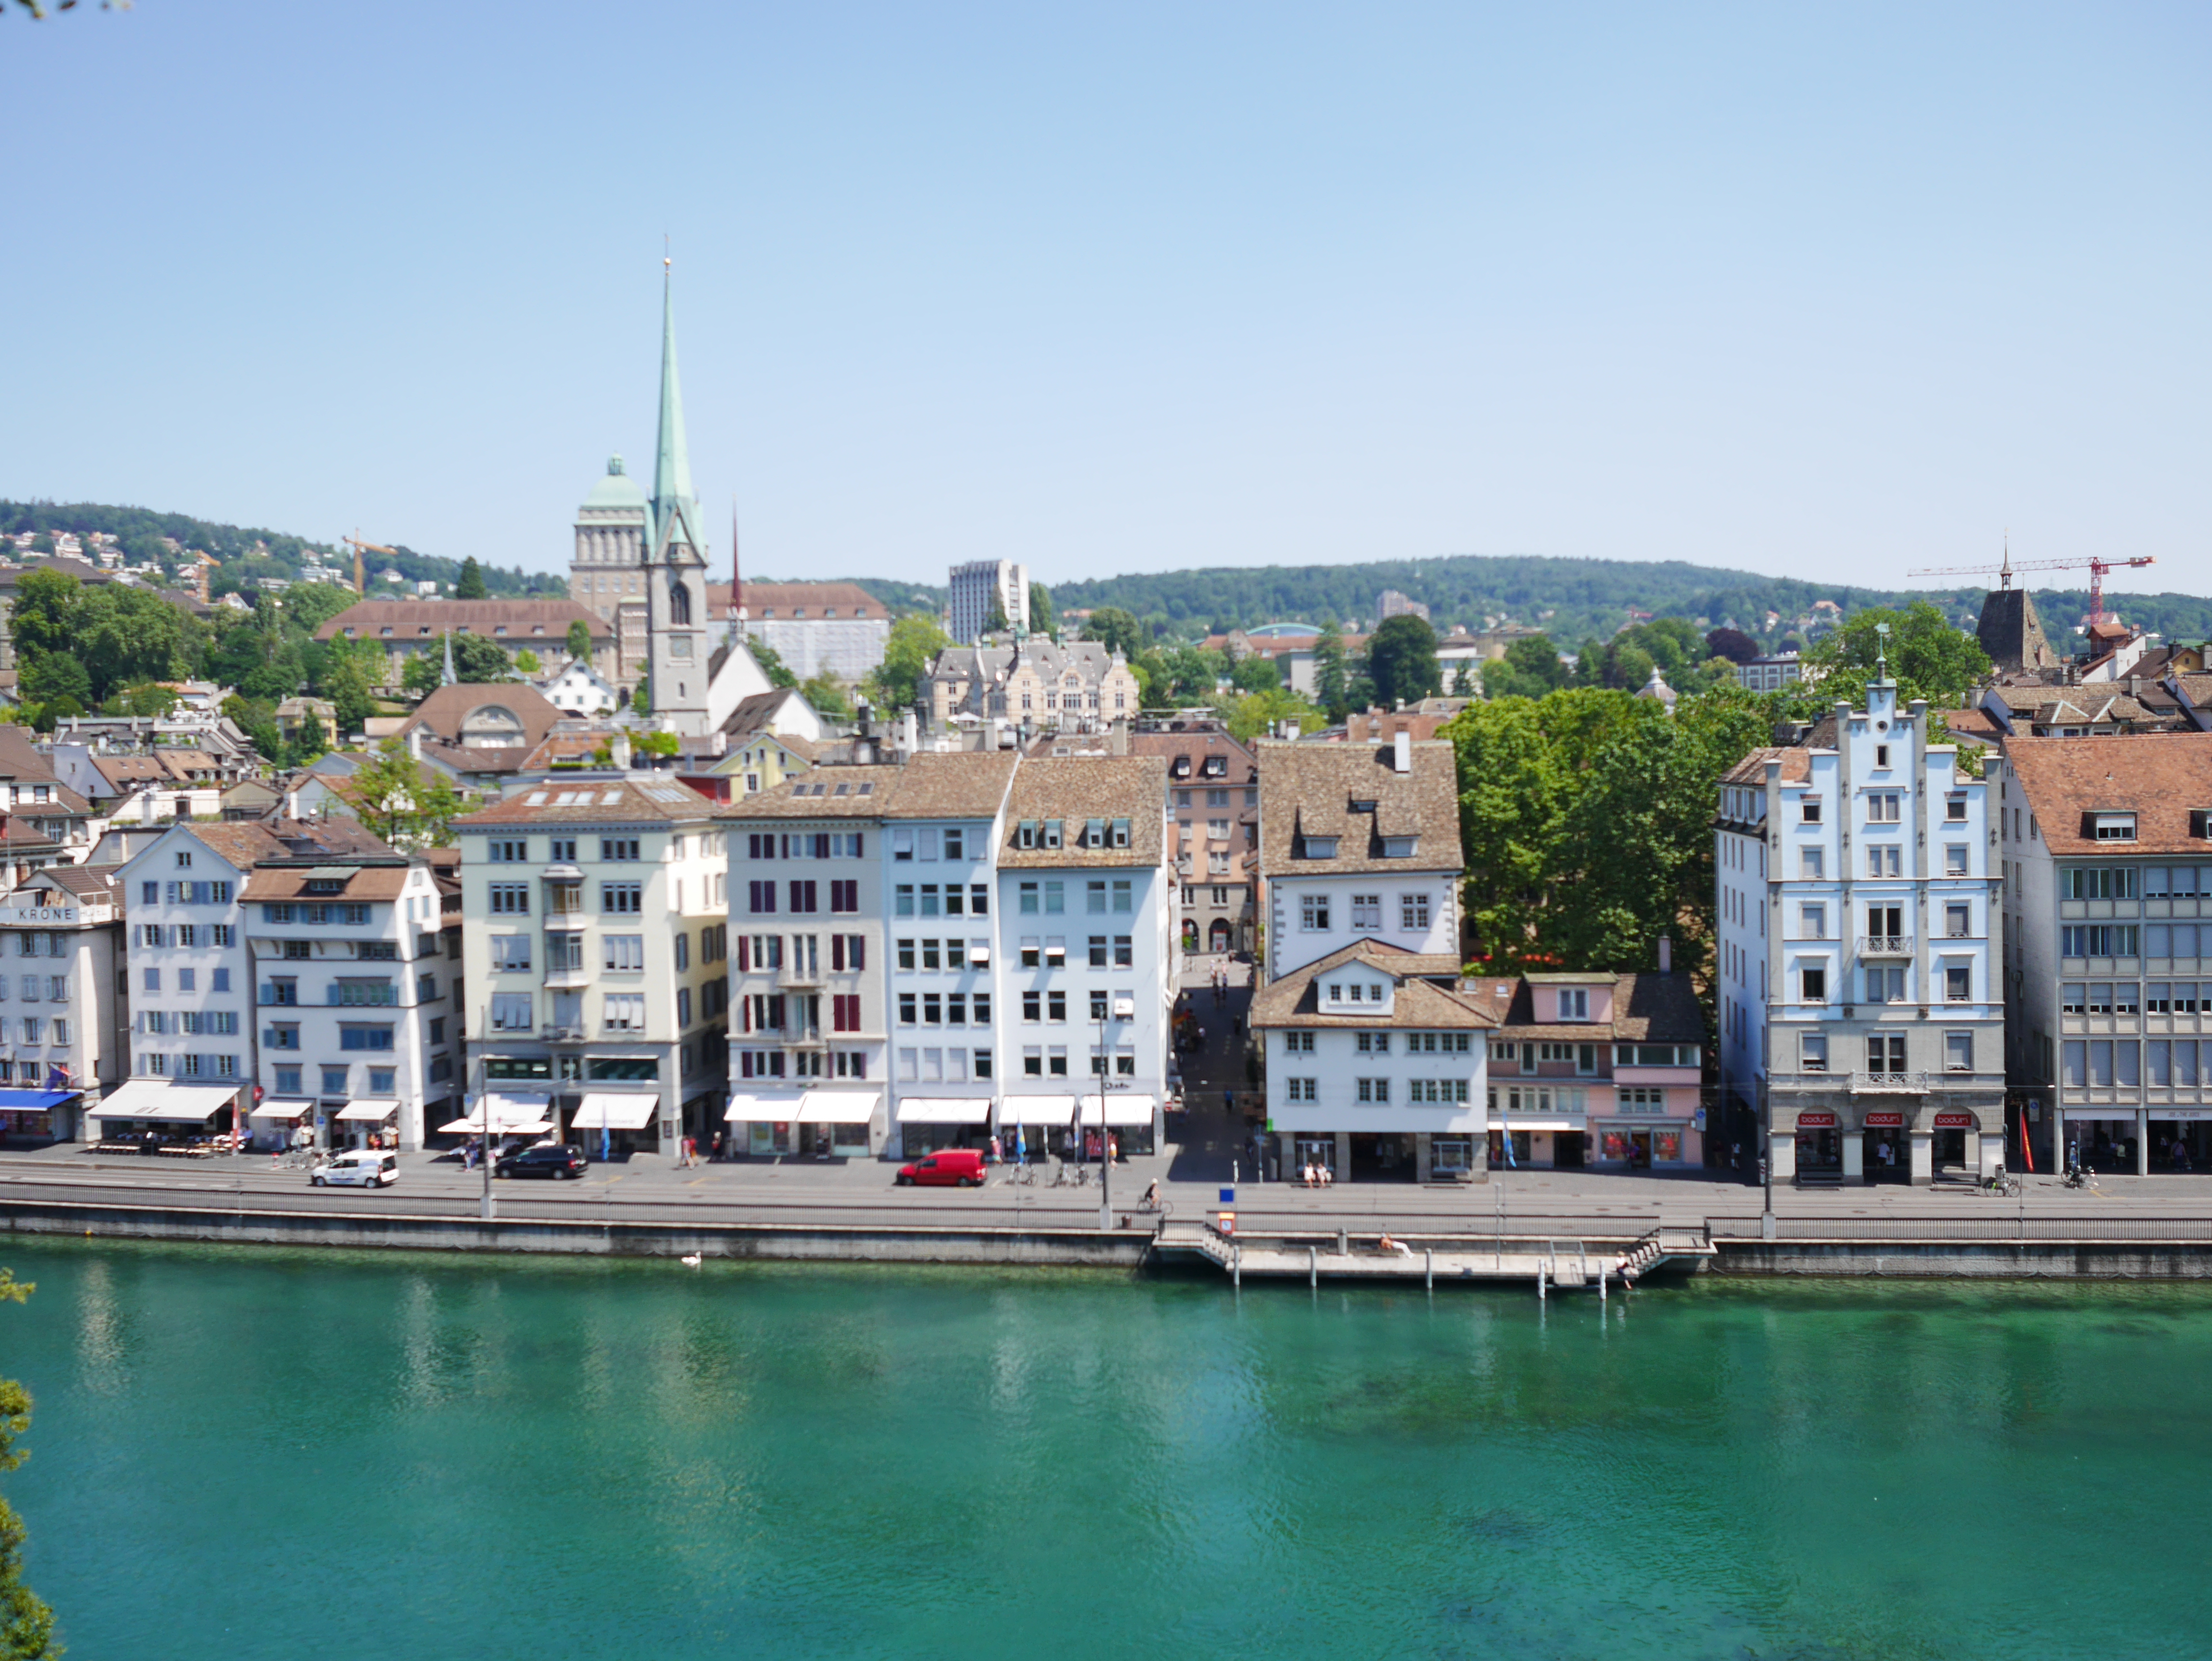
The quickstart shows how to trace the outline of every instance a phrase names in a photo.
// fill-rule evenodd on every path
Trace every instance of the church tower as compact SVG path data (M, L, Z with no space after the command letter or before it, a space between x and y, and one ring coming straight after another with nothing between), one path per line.
M674 341L670 272L665 259L663 351L657 459L648 522L649 544L645 567L651 710L679 738L704 738L708 733L709 639L705 545L688 462Z

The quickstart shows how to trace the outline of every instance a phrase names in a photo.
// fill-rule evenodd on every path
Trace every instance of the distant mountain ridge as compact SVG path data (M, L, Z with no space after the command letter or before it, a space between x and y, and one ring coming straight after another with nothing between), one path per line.
M165 537L216 557L223 565L212 585L214 593L249 587L258 577L298 578L302 565L315 560L351 572L353 551L349 546L319 543L295 535L203 520L189 515L110 504L0 501L0 534L65 532L80 537L99 534L115 536L129 563L157 560L173 573L178 557L162 541ZM417 553L398 545L396 553L367 555L369 574L398 569L409 583L434 580L450 586L459 579L461 560ZM492 595L567 595L567 582L562 575L483 566L487 591Z

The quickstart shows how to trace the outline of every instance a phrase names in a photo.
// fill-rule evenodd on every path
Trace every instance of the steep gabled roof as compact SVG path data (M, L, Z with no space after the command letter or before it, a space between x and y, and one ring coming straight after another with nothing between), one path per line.
M1297 1027L1376 1028L1485 1028L1498 1025L1499 1016L1480 998L1458 992L1459 964L1450 957L1409 952L1383 941L1363 939L1269 983L1253 997L1250 1023L1255 1029ZM1391 976L1395 984L1392 1013L1387 1019L1370 1006L1343 1014L1320 1013L1317 981L1352 963L1362 964Z
M1261 867L1270 878L1413 870L1458 869L1463 863L1460 840L1455 754L1450 743L1413 741L1408 774L1395 771L1395 745L1311 745L1264 741L1257 746L1261 786ZM1301 857L1299 838L1335 837L1338 852L1331 858ZM1385 858L1383 837L1418 836L1419 843L1411 858ZM1376 804L1372 813L1355 806L1364 801Z

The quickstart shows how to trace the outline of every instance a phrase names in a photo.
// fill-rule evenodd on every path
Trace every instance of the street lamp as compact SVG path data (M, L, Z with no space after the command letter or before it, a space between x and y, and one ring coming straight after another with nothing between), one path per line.
M495 1204L491 1187L491 1141L489 1128L490 1111L486 1087L488 1068L485 1049L480 1046L476 1062L477 1079L476 1114L480 1126L482 1154L480 1160L482 1170L481 1220L488 1225L495 1220ZM480 1005L479 1031L488 1037L488 1009Z
M1111 1083L1109 1077L1113 1056L1106 1038L1109 1024L1126 1019L1117 1012L1112 1017L1103 1013L1098 1019L1099 1041L1097 1069L1101 1111L1101 1230L1107 1231L1113 1227L1110 1193L1110 1176L1114 1143L1107 1121L1106 1104L1109 1089L1129 1087Z

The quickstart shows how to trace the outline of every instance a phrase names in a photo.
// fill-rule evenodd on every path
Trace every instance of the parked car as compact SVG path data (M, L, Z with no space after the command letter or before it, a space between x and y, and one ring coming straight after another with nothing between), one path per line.
M543 1145L531 1147L500 1157L494 1165L493 1176L501 1177L541 1177L563 1180L579 1178L587 1167L581 1148L574 1146Z
M329 1162L310 1173L310 1185L347 1185L375 1188L395 1183L398 1175L395 1153L357 1149L339 1153Z
M975 1149L945 1149L902 1167L896 1177L896 1185L937 1185L979 1186L985 1179L984 1155Z

